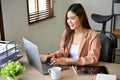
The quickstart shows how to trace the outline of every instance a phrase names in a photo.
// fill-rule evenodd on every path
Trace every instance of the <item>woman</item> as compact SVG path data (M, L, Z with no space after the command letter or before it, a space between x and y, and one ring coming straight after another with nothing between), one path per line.
M51 65L57 64L66 65L96 65L98 63L100 54L101 47L100 40L100 35L95 31L91 29L89 23L84 9L81 4L77 3L73 4L68 8L68 9L66 13L65 22L65 24L66 28L63 33L60 45L60 49L57 51L50 54L46 55L42 58L43 62L47 60L49 58L51 58Z

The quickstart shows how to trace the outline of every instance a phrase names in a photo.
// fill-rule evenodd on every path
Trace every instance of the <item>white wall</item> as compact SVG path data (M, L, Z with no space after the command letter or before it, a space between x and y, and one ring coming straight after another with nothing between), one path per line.
M68 0L66 5L63 4L66 3L66 0L64 3L64 0L56 0L54 4L55 11L55 15L56 17L51 19L40 22L36 24L30 25L28 25L27 16L27 7L26 0L1 0L3 13L3 17L5 37L6 40L14 40L18 43L22 45L22 37L26 37L27 38L34 43L38 45L41 51L39 52L44 53L46 53L50 51L54 51L58 49L59 48L60 38L61 40L61 35L63 31L64 27L64 19L65 9L66 7L69 3L70 5L70 0Z
M85 8L86 11L90 22L91 27L94 29L101 28L101 25L100 25L96 23L92 20L91 21L91 17L90 17L92 13L109 14L111 14L112 2L112 0L55 0L54 6L55 10L55 15L56 17L51 19L40 22L36 24L30 25L28 25L27 16L27 9L26 0L1 0L3 13L3 18L5 34L5 39L8 40L14 40L18 43L22 45L22 37L25 37L32 41L34 43L38 45L41 51L41 53L46 53L50 51L54 51L58 49L59 48L59 44L64 27L64 18L66 10L71 3L78 2L82 3ZM109 28L108 29L109 31Z

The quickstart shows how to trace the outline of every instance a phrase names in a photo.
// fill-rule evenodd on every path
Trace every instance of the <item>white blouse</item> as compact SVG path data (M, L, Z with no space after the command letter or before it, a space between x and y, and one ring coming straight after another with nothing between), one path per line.
M73 58L78 58L79 45L73 44L72 43L70 50L70 57Z

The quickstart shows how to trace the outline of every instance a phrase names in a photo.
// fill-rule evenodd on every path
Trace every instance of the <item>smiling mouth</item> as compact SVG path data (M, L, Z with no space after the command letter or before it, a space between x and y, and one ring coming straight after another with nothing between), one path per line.
M75 26L73 25L73 24L69 26L71 27Z
M75 26L73 25L69 26L72 28Z

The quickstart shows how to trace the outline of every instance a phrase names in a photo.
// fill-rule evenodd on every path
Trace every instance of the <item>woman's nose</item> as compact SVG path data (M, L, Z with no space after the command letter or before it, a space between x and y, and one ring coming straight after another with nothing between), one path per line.
M72 24L72 22L69 18L68 23L68 24Z

